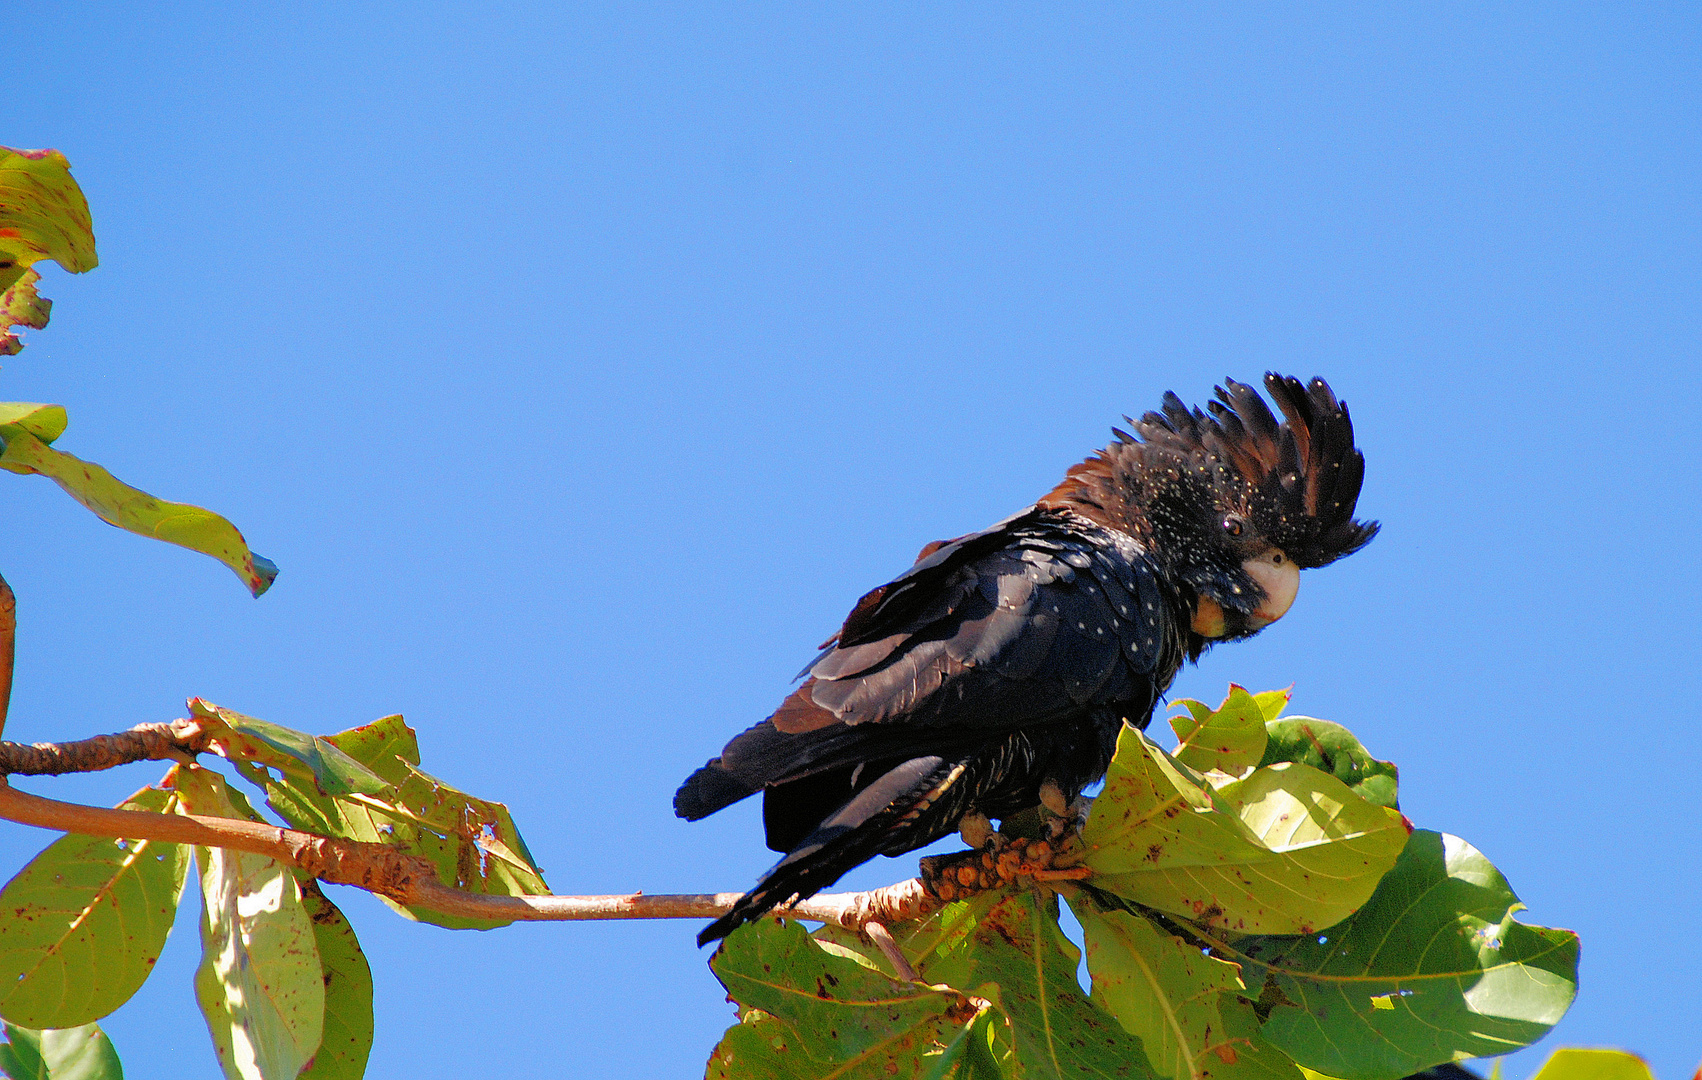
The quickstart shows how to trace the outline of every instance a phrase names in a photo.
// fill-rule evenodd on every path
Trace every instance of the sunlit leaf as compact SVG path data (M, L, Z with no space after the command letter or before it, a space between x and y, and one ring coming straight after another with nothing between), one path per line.
M314 1055L321 1041L326 1003L326 988L314 931L292 869L269 857L227 849L196 847L203 895L202 932L203 958L195 978L195 990L223 1071L229 1080L293 1080ZM253 812L230 791L219 776L204 769L180 766L173 772L184 811L205 816L251 818Z
M1182 699L1176 703L1186 708L1187 713L1172 716L1169 722L1180 741L1174 758L1199 771L1216 771L1237 776L1258 764L1266 746L1265 715L1260 700L1240 686L1232 684L1225 701L1215 710L1196 700Z
M305 1071L300 1074L301 1080L359 1080L364 1074L374 1035L373 986L370 968L350 924L337 907L322 893L316 880L299 880L303 903L312 924L325 990L323 1034L321 1043Z
M1213 791L1200 774L1179 763L1134 728L1124 728L1102 793L1095 801L1083 837L1095 886L1140 904L1238 932L1301 933L1338 922L1365 902L1406 843L1409 826L1399 813L1362 800L1338 780L1309 767L1287 763L1260 768L1244 779Z
M875 1078L937 1076L956 1065L941 1060L983 1010L959 992L899 981L840 953L825 949L797 924L763 920L732 935L716 953L710 965L732 999L764 1016L737 1026L712 1060L709 1075ZM966 1057L967 1044L952 1056Z
M37 474L49 477L85 507L110 524L138 534L182 546L212 556L232 569L256 597L267 591L278 572L274 564L250 551L240 532L226 518L199 507L161 500L119 481L104 468L51 447L18 423L0 426L4 450L0 454L0 468L19 474Z
M35 436L45 443L51 443L63 433L68 423L68 418L63 406L33 403L7 402L0 404L0 428L13 425Z
M1654 1080L1653 1074L1645 1060L1633 1054L1613 1049L1577 1048L1562 1048L1554 1051L1542 1067L1529 1080Z
M0 894L0 982L0 1015L21 1026L38 1029L77 1028L111 1012L131 997L146 980L169 934L186 879L188 849L182 845L71 834L54 842L21 870ZM170 813L176 804L176 793L148 788L129 798L120 808Z
M0 1072L11 1080L122 1080L122 1069L116 1050L106 1035L93 1023L72 1028L40 1030L20 1027L7 1022L3 1026L7 1042L0 1045Z
M1139 1037L1156 1073L1179 1080L1238 1080L1249 1076L1251 1041L1231 1034L1228 1014L1243 1013L1243 1029L1254 1032L1258 1023L1251 1005L1236 995L1244 990L1235 964L1216 959L1133 913L1103 909L1090 901L1071 904L1083 927L1094 1001L1117 1018L1126 1031ZM1300 1080L1291 1063L1286 1068L1287 1080ZM1253 1069L1250 1075L1269 1076L1268 1068Z
M323 796L312 783L285 776L280 779L239 763L239 771L265 789L269 804L292 825L306 831L386 844L432 861L443 883L476 892L507 895L547 893L548 889L505 806L466 795L417 769L420 757L415 734L397 715L323 739L391 785L384 796ZM453 928L489 928L506 924L505 920L475 920L429 910L396 908L411 917Z
M1569 931L1526 925L1513 918L1522 907L1504 879L1478 851L1456 837L1422 831L1414 834L1397 864L1355 916L1316 935L1236 938L1223 942L1219 954L1242 964L1242 980L1260 990L1271 1011L1262 1029L1268 1039L1302 1065L1341 1080L1393 1080L1445 1061L1509 1053L1543 1037L1567 1010L1576 992L1577 935Z
M326 739L248 716L193 698L187 703L191 713L209 727L214 750L228 759L250 761L311 779L323 795L345 795L353 793L380 795L389 791L389 783Z
M87 201L69 171L69 162L56 150L22 150L0 147L0 355L16 354L23 344L10 328L19 324L39 329L47 325L51 302L36 295L39 273L31 268L35 262L51 258L69 272L85 272L98 264Z
M1301 716L1291 716L1269 723L1267 727L1269 739L1259 764L1266 765L1284 761L1304 764L1334 776L1362 798L1379 806L1397 808L1398 770L1393 763L1374 758L1348 729L1333 722Z

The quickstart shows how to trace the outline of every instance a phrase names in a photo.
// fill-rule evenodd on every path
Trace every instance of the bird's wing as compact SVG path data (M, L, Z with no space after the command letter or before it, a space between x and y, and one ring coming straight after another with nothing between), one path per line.
M1154 572L1141 558L1131 559L1041 510L1030 509L982 532L963 537L928 553L911 570L860 599L834 643L806 670L807 679L770 718L732 740L720 756L688 780L676 797L676 812L694 820L762 788L825 770L913 752L934 752L942 739L978 740L1090 707L1128 704L1144 718L1154 691L1149 675L1177 645Z

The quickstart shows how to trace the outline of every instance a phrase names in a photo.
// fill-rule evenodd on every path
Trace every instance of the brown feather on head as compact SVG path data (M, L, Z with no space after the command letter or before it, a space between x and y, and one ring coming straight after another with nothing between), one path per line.
M1364 546L1377 533L1377 523L1355 521L1353 514L1363 478L1363 455L1354 445L1349 412L1320 378L1305 386L1296 378L1270 373L1265 387L1283 418L1279 421L1254 387L1227 378L1206 410L1190 409L1172 392L1165 395L1161 409L1128 422L1135 434L1114 428L1118 441L1069 470L1064 481L1041 501L1043 507L1070 511L1133 535L1170 567L1175 580L1229 611L1229 634L1263 625L1242 575L1249 558L1274 549L1300 569L1323 566Z

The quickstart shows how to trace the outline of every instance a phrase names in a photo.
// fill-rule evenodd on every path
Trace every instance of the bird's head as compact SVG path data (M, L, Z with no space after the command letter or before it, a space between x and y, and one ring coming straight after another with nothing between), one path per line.
M1354 445L1349 412L1320 378L1304 386L1297 378L1268 373L1265 387L1284 418L1279 422L1253 387L1227 379L1205 411L1188 409L1173 392L1165 396L1162 409L1129 422L1135 433L1117 430L1118 441L1074 469L1042 504L1069 509L1137 537L1187 595L1197 650L1212 641L1249 636L1282 616L1295 598L1301 569L1323 566L1364 546L1378 531L1378 523L1355 521L1353 514L1363 478L1363 455Z

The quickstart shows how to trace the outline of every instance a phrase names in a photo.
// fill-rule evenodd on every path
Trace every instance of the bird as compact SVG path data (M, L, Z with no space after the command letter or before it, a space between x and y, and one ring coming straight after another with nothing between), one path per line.
M1226 378L1205 409L1189 409L1173 391L1088 458L1034 504L981 531L926 545L910 569L861 597L773 714L735 737L676 791L675 813L693 822L761 791L767 845L785 856L697 939L704 946L781 905L810 897L874 855L901 855L948 835L968 816L1002 819L1044 803L1059 810L1105 774L1124 725L1143 729L1181 667L1218 643L1250 637L1285 614L1297 594L1299 571L1323 566L1365 547L1380 526L1353 518L1365 471L1347 407L1321 378L1308 382L1272 372L1263 381L1280 420L1253 386Z

